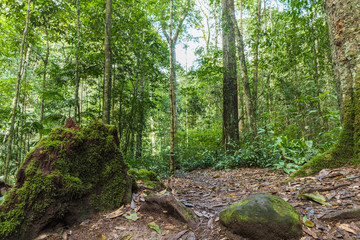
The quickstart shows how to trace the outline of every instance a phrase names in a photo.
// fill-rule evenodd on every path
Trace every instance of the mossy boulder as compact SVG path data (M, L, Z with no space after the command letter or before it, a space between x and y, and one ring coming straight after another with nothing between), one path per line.
M302 234L302 225L298 214L294 208L288 203L276 196L265 194L255 194L239 202L229 206L220 212L220 222L236 234L250 239L263 240L280 240L284 239L291 240L300 239Z
M137 181L141 181L145 186L146 187L153 190L157 190L161 189L165 187L161 182L159 177L158 176L154 171L150 171L145 169L139 169L138 171L134 169L130 169L129 171L128 169L128 175L132 177L133 179Z
M131 198L131 179L127 174L127 167L123 160L118 147L118 141L116 128L96 121L84 128L77 127L69 120L65 128L58 128L53 130L48 137L42 139L34 149L28 153L24 163L18 172L16 184L6 197L4 202L0 206L0 239L17 240L33 238L43 230L60 223L71 225L101 210L106 210L118 207L125 202L129 202Z

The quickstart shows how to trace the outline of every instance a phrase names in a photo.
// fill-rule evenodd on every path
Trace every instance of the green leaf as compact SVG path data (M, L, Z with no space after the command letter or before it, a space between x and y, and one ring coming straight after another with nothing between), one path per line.
M315 224L306 217L308 216L304 216L302 220L302 221L306 226L311 228L314 227Z
M153 229L159 234L163 233L162 232L160 228L155 222L152 222L147 225L152 229Z
M300 194L298 197L298 198L303 197L309 198L310 199L323 205L328 206L333 206L329 203L327 203L325 197L319 194Z
M130 220L135 221L140 218L137 216L137 213L132 213L129 215L125 216L125 218Z

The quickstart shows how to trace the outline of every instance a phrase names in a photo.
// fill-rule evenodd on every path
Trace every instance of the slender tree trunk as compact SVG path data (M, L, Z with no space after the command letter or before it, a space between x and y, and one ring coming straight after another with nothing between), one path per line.
M121 80L121 86L119 100L119 114L118 116L119 120L118 125L119 137L120 142L123 136L123 120L122 115L123 117L123 97L124 83L125 85L124 80Z
M20 53L19 64L17 74L17 79L16 90L12 108L11 120L9 133L7 145L7 154L5 162L5 177L4 181L7 182L8 178L9 170L9 166L12 150L12 141L14 133L14 129L16 114L17 106L20 93L21 79L22 78L21 73L23 66L23 61L24 49L27 38L30 19L30 8L31 0L28 0L27 4L27 8L26 21L22 39L22 41L20 49Z
M223 80L223 142L227 150L231 146L227 145L232 142L236 142L239 140L238 117L237 89L236 53L235 38L233 30L233 23L231 19L231 15L234 14L234 0L222 0L223 18L222 44L223 46L223 63L224 67Z
M77 14L77 41L75 53L76 57L75 70L75 106L74 113L75 121L80 123L81 119L80 113L79 94L79 87L80 83L79 74L79 57L80 37L80 11L79 0L76 0Z
M151 146L152 152L151 150L152 156L155 156L156 152L156 138L155 127L155 123L151 112L150 115L150 127L151 131L150 136L151 142ZM152 102L152 90L150 90L150 102Z
M244 110L243 92L242 89L241 81L242 77L238 74L237 73L238 81L237 79L238 95L238 108L239 126L239 134L243 132L244 131L245 121L244 121L246 113ZM243 7L242 0L240 0L239 4L240 12L240 17L239 22L240 31L242 34L243 30L242 18L243 12Z
M19 169L22 163L24 155L25 157L26 145L26 139L24 139L24 131L23 129L25 116L26 114L26 101L27 93L26 95L27 86L27 82L28 66L31 48L30 45L27 50L26 56L23 68L24 68L23 83L24 81L23 97L22 101L21 116L20 127L21 131L19 143L19 150L20 154L19 159L20 159L18 163L18 167Z
M299 169L295 176L307 174L312 174L319 171L323 168L331 168L340 167L349 164L360 165L360 56L360 47L359 43L360 35L360 8L354 4L354 0L325 0L325 9L328 20L330 40L333 59L333 68L336 81L340 83L341 103L342 128L336 144L329 150L323 154L316 157Z
M251 132L255 132L255 127L253 110L252 97L248 75L247 68L244 51L244 47L243 38L236 21L235 14L236 13L232 12L231 17L232 22L233 30L235 33L237 49L240 66L241 75L245 96L245 102L247 113L248 120L250 127Z
M254 72L253 91L252 97L253 111L253 123L255 130L256 130L257 110L258 87L259 63L259 37L261 29L261 6L262 0L258 0L257 11L257 21L256 32L255 47L254 66ZM253 132L256 134L256 131Z
M176 89L176 61L175 48L180 31L182 28L183 23L187 16L189 6L186 6L183 12L183 14L177 22L178 22L176 29L174 28L173 9L174 0L170 0L170 13L169 26L169 30L167 33L167 27L164 21L161 21L161 27L164 34L167 40L169 49L169 60L170 64L169 69L169 89L170 111L170 162L169 166L172 173L175 171L175 150L176 146L175 139L175 135L177 131L177 122Z
M45 95L46 86L46 82L47 70L49 55L49 41L47 25L45 25L46 41L46 53L44 61L44 69L42 85L41 105L40 116L40 120L41 124L43 124L44 116ZM39 136L39 140L41 140L42 136L42 131L40 131ZM45 21L47 20L45 19L44 19Z
M110 124L111 101L111 37L112 5L112 0L106 0L106 13L105 34L105 66L104 87L103 108L103 115L102 119L104 124Z
M136 158L140 159L142 155L142 145L143 131L145 123L145 117L144 119L145 110L144 106L145 82L145 77L143 73L142 75L140 84L139 105L138 114L139 116L138 121L138 125L136 139Z

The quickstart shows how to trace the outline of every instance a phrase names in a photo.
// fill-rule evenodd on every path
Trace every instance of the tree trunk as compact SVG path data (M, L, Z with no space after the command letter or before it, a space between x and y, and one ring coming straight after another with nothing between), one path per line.
M106 0L106 13L105 34L105 63L104 84L103 109L103 114L102 119L104 124L110 124L111 99L111 26L112 4L112 0Z
M259 37L261 29L261 6L262 0L258 0L257 11L257 21L256 32L255 47L254 66L255 70L254 71L253 90L252 98L253 112L253 124L255 129L254 134L256 134L256 129L257 109L258 87L258 78L259 72L258 68L259 56Z
M21 79L22 78L21 74L23 66L23 61L24 49L28 32L29 23L30 19L30 8L31 0L28 0L27 4L27 8L26 21L21 44L20 53L19 64L17 74L17 82L15 95L13 103L12 110L10 128L8 140L7 145L8 143L7 150L7 154L5 162L5 180L4 178L5 183L7 182L9 171L9 166L12 150L12 141L14 133L14 129L16 114L17 106L20 93Z
M80 13L79 0L76 0L77 14L77 41L75 53L76 57L75 70L75 108L74 115L76 123L81 121L80 117L80 113L79 94L79 87L80 83L79 76L79 57L80 37L80 22L79 17L80 19Z
M231 15L234 14L234 0L222 0L223 20L222 42L223 48L223 63L224 67L223 80L223 141L226 149L229 147L228 144L239 140L238 115L237 90L237 82L236 59L236 54L235 37L233 29L233 23L231 19Z
M20 155L18 164L18 168L20 168L21 164L22 164L23 154L25 155L26 151L26 139L24 139L24 129L23 129L26 112L26 101L27 93L26 95L27 85L28 63L29 61L30 53L31 49L29 45L27 51L23 68L24 68L23 83L24 81L23 94L22 104L21 113L21 117L20 126L21 132L19 141L20 143L19 149Z
M336 81L340 83L341 103L342 128L336 144L328 151L314 158L295 173L294 176L299 176L307 174L312 174L319 171L324 168L333 168L342 166L348 164L352 164L356 165L360 163L360 47L359 43L360 35L360 8L355 5L353 0L344 0L340 1L334 0L325 0L325 9L328 20L330 40L333 59L333 68Z
M173 12L173 8L174 0L170 0L170 13L169 26L169 30L167 33L167 27L165 22L163 21L160 22L163 34L164 34L167 40L169 49L169 60L170 64L169 69L169 89L170 111L170 161L169 166L172 173L175 171L175 149L176 145L175 140L175 135L177 131L177 122L176 89L176 61L175 48L180 31L182 28L183 23L186 18L188 13L189 5L185 6L183 10L183 15L177 20L178 24L175 32L174 25ZM186 3L189 4L189 2Z
M49 41L47 25L45 25L46 41L46 53L44 61L44 69L42 85L41 105L40 116L40 120L41 124L43 124L44 114L45 91L46 87L46 82L47 68L49 56ZM39 136L39 140L41 140L42 136L42 132L40 130ZM46 21L46 19L43 20Z
M142 154L142 145L143 131L145 123L144 113L145 113L144 103L145 85L145 78L144 73L141 78L140 87L139 101L138 116L138 125L136 139L136 158L139 159L141 158Z
M238 86L238 108L239 126L239 134L243 133L245 124L245 117L246 113L244 110L244 99L242 90L241 79L242 79L241 76L238 75L237 88ZM239 25L241 34L243 31L243 23L242 25L243 7L242 0L240 0L239 4L240 12L240 19Z
M233 30L235 33L238 56L240 64L241 75L245 96L245 103L247 112L248 120L250 126L250 130L255 133L255 126L253 110L252 96L248 76L247 68L244 51L244 45L242 35L237 24L234 11L230 14L232 22Z

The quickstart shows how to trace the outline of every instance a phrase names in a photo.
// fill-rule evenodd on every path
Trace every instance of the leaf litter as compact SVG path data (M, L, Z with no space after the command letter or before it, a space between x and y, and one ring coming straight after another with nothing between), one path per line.
M303 235L302 240L321 239L325 240L336 239L360 239L360 168L352 167L344 167L339 169L326 169L314 176L295 179L289 183L285 182L289 175L280 172L267 169L241 169L228 171L224 170L220 171L211 169L199 170L188 173L178 172L176 176L163 180L168 189L151 193L145 188L133 196L132 203L109 213L103 213L84 221L79 225L71 227L71 235L67 239L81 240L79 239L93 240L105 237L109 240L127 239L148 240L159 240L163 239L176 240L194 239L221 240L240 240L244 239L229 232L220 225L218 214L224 207L241 200L251 194L258 192L266 192L280 197L287 201L298 211L303 223ZM151 194L156 195L170 194L189 208L193 210L200 221L196 227L190 228L186 223L179 221L171 216L172 212L160 211L158 213L142 211L140 207L146 201L146 197ZM62 231L48 235L47 239L62 240Z

